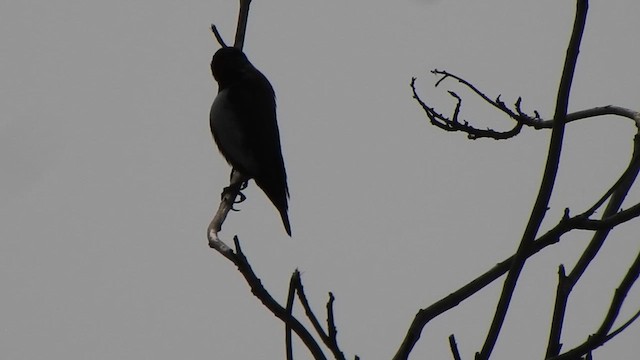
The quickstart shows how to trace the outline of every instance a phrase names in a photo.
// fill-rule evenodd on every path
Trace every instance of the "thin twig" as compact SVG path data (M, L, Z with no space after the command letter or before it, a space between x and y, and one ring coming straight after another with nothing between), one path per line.
M327 346L337 360L345 360L344 353L339 348L336 337L337 333L333 317L333 310L332 305L335 299L332 293L329 293L330 297L327 306L327 314L328 334L324 330L310 306L303 287L299 272L294 273L295 279L296 292L308 318L325 345Z
M287 298L286 309L287 313L291 316L293 316L293 307L295 296L295 285L294 281L295 271L290 280ZM292 337L291 326L285 321L285 337L286 359L289 360L293 360L293 354Z
M461 360L461 358L457 345L454 334L451 334L448 339L453 358L455 360Z
M335 324L333 305L335 300L335 298L332 292L329 292L329 299L326 306L327 310L327 321L328 337L333 347L337 347L337 328Z
M211 29L214 35L220 46L224 47L228 47L227 46L217 28L215 24L211 24Z
M413 97L421 106L432 124L443 130L452 132L459 131L466 133L469 139L491 138L497 140L509 139L519 134L523 126L522 122L516 122L515 126L510 130L502 132L490 129L479 129L469 125L468 121L463 120L459 120L460 111L462 104L462 100L455 92L449 91L449 94L456 99L456 105L452 116L449 118L438 112L432 107L426 104L417 93L415 83L416 79L414 76L410 84L413 93Z
M552 129L553 120L543 120L536 110L532 116L522 111L521 106L522 99L518 98L512 110L498 96L494 101L468 81L448 71L435 69L430 72L442 76L435 84L436 88L445 80L451 78L462 84L488 103L514 120L517 124L509 131L498 131L491 129L482 129L469 125L468 121L460 121L459 117L462 101L456 93L449 91L450 95L456 99L455 109L451 117L447 117L436 111L434 107L427 105L418 95L415 83L417 78L412 78L410 85L412 89L413 96L423 109L432 124L446 131L458 131L466 133L470 139L490 138L497 140L509 139L519 134L522 129L523 125L537 129ZM640 127L640 112L618 106L608 105L583 110L567 114L565 123L568 123L589 118L608 115L615 115L633 120Z
M296 270L292 277L298 298L306 314L312 325L323 341L327 341L326 340L328 336L325 332L313 311L310 306L300 278L300 273Z

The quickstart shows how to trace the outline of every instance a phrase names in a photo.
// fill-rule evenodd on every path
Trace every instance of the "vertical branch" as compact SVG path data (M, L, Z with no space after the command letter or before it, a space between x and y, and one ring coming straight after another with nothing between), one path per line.
M291 327L288 322L285 322L285 336L286 358L288 360L293 360L292 338L292 334ZM294 280L295 272L290 281L286 305L286 309L289 315L289 316L293 316L293 306L295 295L295 285Z
M558 283L556 291L556 295L553 314L551 323L549 339L547 347L545 359L555 356L560 352L562 345L560 342L566 308L566 300L568 299L567 286L568 282L564 266L560 264L558 274Z
M329 299L326 305L327 311L327 322L328 336L334 346L337 347L337 329L335 323L334 316L333 305L335 298L332 292L329 292Z
M457 345L454 334L453 334L449 336L449 342L452 353L453 359L456 360L461 360L461 358Z
M238 20L235 39L234 43L234 47L242 50L243 49L245 37L246 33L249 10L251 0L240 0Z
M588 6L588 0L577 0L576 15L572 32L568 47L560 83L558 91L548 155L539 192L530 217L510 270L505 281L495 314L481 352L476 354L476 358L482 360L488 359L496 343L520 274L526 261L528 250L532 245L547 210L549 202L554 186L560 159L570 92L583 32L584 31Z
M618 287L615 291L613 298L608 311L599 329L582 344L571 350L559 356L550 358L556 360L565 360L576 359L583 355L588 354L593 350L602 345L613 337L607 335L611 329L617 317L627 295L633 285L637 280L640 275L640 254L639 252L632 265Z
M565 311L571 291L577 283L586 270L588 266L595 257L604 243L611 229L607 228L603 228L595 232L590 242L573 269L566 278L561 276L558 286L547 350L547 359L556 356L560 353L561 347L560 341ZM617 213L640 172L640 135L636 135L634 139L634 145L632 158L626 170L617 185L605 210L602 217L604 219Z
M299 272L296 270L292 279L295 283L296 292L308 318L323 342L332 353L337 360L345 360L345 356L337 344L337 331L334 320L333 311L333 303L335 298L331 292L329 294L329 300L327 304L327 324L328 330L325 332L310 306L303 287Z

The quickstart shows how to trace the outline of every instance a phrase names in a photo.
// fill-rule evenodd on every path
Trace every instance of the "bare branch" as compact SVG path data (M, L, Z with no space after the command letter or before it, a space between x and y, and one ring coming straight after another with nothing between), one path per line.
M534 111L534 116L530 116L522 111L521 106L522 99L519 97L515 103L515 111L511 109L500 99L500 95L494 100L488 97L487 95L472 84L458 76L447 71L442 71L435 68L432 73L443 77L436 83L436 87L443 81L448 78L452 78L465 86L495 108L505 113L512 119L520 123L531 126L534 126L540 119L537 111Z
M538 112L534 110L534 116L525 113L521 108L522 99L518 98L514 105L514 109L509 108L499 97L493 100L483 92L466 80L450 72L436 69L431 72L442 77L435 84L436 88L446 79L453 79L462 84L495 108L504 113L517 123L510 131L498 131L490 129L482 129L469 125L468 121L458 121L462 101L456 93L449 91L449 94L456 98L457 102L452 117L446 117L424 102L417 93L415 85L416 78L412 78L410 85L413 93L413 97L421 106L432 124L446 131L459 131L467 133L469 139L489 138L497 140L508 139L519 134L523 125L537 129L552 129L553 120L545 120L541 118ZM570 113L566 115L566 123L601 116L614 115L630 119L640 128L640 112L618 106L608 105Z
M636 124L636 126L640 127L640 112L635 111L618 106L608 105L579 111L567 114L566 121L568 123L579 120L608 115L615 115L633 120ZM540 120L533 126L536 128L551 128L553 120Z
M622 325L617 329L609 334L606 338L606 342L610 340L622 332L636 320L640 317L640 309L638 312Z
M337 341L337 332L333 317L333 303L335 299L332 293L329 293L329 300L327 304L327 314L328 334L325 332L310 306L305 293L300 277L300 273L296 271L294 274L295 278L295 285L300 302L305 310L306 314L313 326L325 345L330 349L336 359L341 360L345 360L344 354L339 348Z
M295 283L294 279L297 269L292 276L290 280L289 288L287 298L286 308L287 312L290 316L293 316L293 305L295 297ZM285 323L285 337L286 359L289 360L293 360L293 352L292 339L291 328L288 323Z
M244 45L248 20L249 11L251 0L239 0L239 11L236 32L234 43L234 47L242 50ZM211 24L211 29L218 43L223 47L227 47L227 46L217 28L215 24Z
M244 45L245 38L247 26L249 11L251 0L240 0L238 20L235 39L234 43L234 47L242 50Z
M449 94L457 100L456 106L453 114L450 118L439 113L432 107L427 105L418 95L415 85L416 78L412 78L410 85L413 93L413 97L421 106L432 124L445 131L461 131L467 133L469 139L490 138L498 140L511 138L517 135L523 127L522 123L518 122L511 130L503 132L497 131L490 129L479 129L469 125L467 121L463 120L462 122L458 119L462 103L461 98L455 93L449 90Z
M505 281L495 314L482 349L476 358L480 360L488 359L496 343L521 271L528 257L527 254L533 243L548 207L549 202L554 186L560 159L570 92L588 9L588 0L577 0L575 21L569 44L558 91L548 155L539 192L530 217L510 270Z
M211 24L211 29L216 39L221 47L227 47L227 46L217 28L215 24Z
M454 334L451 334L448 339L449 339L450 348L452 352L453 359L456 360L461 360L461 358L457 345Z
M598 228L594 234L592 239L573 269L566 278L560 280L557 289L551 328L546 357L550 358L558 355L560 351L560 341L567 303L571 292L603 245L610 232L611 227L606 228ZM621 177L616 183L616 187L606 208L603 215L603 219L617 215L618 211L640 172L640 138L637 134L634 141L634 151L629 165Z
M403 342L395 355L394 360L407 359L410 352L419 339L423 328L434 318L456 306L497 279L508 271L514 259L515 255L506 259L459 289L424 309L419 310L408 330ZM610 229L620 224L640 216L640 203L601 220L592 220L587 217L592 214L591 209L570 218L568 210L557 225L534 241L532 247L528 250L527 257L531 257L548 246L558 243L563 235L575 229L588 230L601 230Z
M612 338L608 334L614 323L629 291L640 275L640 252L625 276L616 290L608 311L599 329L582 344L571 350L550 359L555 360L565 360L574 359L580 356L584 355L601 346Z
M230 248L221 240L219 239L218 234L220 231L229 211L233 210L233 206L236 202L236 198L240 196L241 202L244 197L240 192L247 180L249 179L238 171L232 170L229 188L228 187L224 189L221 195L221 201L217 211L210 223L207 232L210 247L214 248L226 257L233 261L229 256L233 253Z
M272 313L291 328L296 334L300 338L316 360L327 360L319 345L306 328L301 324L299 320L277 302L263 286L260 279L256 275L247 259L242 251L238 238L235 235L234 241L236 252L231 251L228 255L223 253L238 269L243 276L250 287L252 292L261 302Z
M410 326L404 339L393 359L396 360L406 360L414 346L420 338L422 330L431 320L456 306L505 274L510 268L514 260L515 254L497 264L493 267L467 284L424 309L419 310ZM531 257L543 249L560 241L562 235L576 228L577 225L582 222L582 217L579 215L571 218L564 217L557 225L535 241L533 245L529 250L526 256Z
M545 359L556 355L560 353L562 345L560 341L564 317L566 310L566 301L564 304L562 300L567 298L568 294L565 293L568 287L567 285L568 281L565 270L564 265L559 265L558 278L558 284L556 289L555 310L554 315L551 322L549 339L546 352Z
M335 300L335 298L332 292L329 292L329 299L326 306L327 310L327 322L328 336L329 340L333 347L337 348L337 328L335 324L333 305Z

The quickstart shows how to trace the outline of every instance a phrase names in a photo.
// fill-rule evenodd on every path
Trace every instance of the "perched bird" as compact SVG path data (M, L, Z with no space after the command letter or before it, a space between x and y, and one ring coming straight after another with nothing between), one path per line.
M210 125L213 136L219 150L230 165L247 179L253 179L264 192L279 212L287 234L292 235L287 212L289 194L276 117L275 93L270 83L264 75L250 63L245 54L239 49L232 47L223 47L214 54L211 64L212 73L219 86L218 93L213 103L210 114Z

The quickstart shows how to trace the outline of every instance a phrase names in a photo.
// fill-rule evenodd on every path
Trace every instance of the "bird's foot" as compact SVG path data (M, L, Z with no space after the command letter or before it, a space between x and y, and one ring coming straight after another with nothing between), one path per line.
M220 197L223 198L227 195L232 195L230 196L236 195L233 201L233 204L238 204L246 200L246 196L240 191L246 189L248 182L244 181L245 182L236 183L224 188ZM231 209L233 211L240 211L232 206Z

